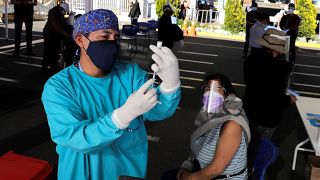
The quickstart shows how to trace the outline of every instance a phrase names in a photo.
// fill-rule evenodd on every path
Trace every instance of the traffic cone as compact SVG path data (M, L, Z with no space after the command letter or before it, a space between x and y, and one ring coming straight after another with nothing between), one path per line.
M187 25L187 21L185 20L184 19L183 26L183 33L184 35L188 35Z
M191 30L190 28L189 35L192 36L196 36L195 22L193 21L192 20Z

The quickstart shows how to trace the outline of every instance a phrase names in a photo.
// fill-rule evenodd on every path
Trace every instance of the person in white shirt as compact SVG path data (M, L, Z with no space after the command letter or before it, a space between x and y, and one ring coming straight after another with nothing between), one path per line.
M257 22L251 27L250 32L249 45L251 50L250 53L252 54L256 53L260 51L262 47L261 45L255 42L258 38L262 37L262 36L265 32L265 28L266 28L269 22L269 16L265 14L259 13L257 20Z

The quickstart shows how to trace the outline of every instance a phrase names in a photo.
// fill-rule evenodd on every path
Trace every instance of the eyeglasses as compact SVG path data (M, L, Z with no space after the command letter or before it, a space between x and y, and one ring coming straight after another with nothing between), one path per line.
M223 92L224 90L225 89L221 86L218 86L213 89L214 90L219 92ZM211 90L210 86L206 85L205 85L201 88L205 91L204 92L210 91Z

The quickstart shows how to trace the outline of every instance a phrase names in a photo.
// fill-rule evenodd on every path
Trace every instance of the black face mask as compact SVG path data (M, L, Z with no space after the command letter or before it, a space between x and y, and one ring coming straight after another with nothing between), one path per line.
M106 73L109 73L113 67L118 57L119 53L119 47L116 41L117 40L106 40L92 41L90 40L86 37L90 42L88 47L86 51L92 62L100 69Z

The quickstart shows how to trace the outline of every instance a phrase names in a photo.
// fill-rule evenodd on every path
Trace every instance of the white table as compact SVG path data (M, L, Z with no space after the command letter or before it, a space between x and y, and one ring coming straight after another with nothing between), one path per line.
M319 133L320 132L319 127L315 127L310 124L309 120L307 120L307 113L320 114L320 99L307 97L298 96L297 98L296 105L304 125L308 135L308 138L298 144L295 149L292 167L292 170L296 170L295 169L297 154L299 150L301 151L314 152L316 156L320 156L320 144L318 143ZM305 144L310 141L311 142L313 149L309 149L303 148L301 147Z

